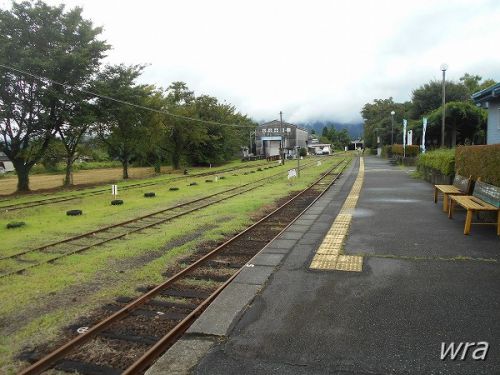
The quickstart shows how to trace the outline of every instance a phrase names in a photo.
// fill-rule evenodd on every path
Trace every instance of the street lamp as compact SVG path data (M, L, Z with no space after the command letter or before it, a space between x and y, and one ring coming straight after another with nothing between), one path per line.
M442 71L442 124L441 143L441 147L444 147L445 137L445 75L447 68L448 70L448 65L445 63L443 63L440 68Z
M394 119L395 111L391 111L391 145L393 145L393 133L394 123Z

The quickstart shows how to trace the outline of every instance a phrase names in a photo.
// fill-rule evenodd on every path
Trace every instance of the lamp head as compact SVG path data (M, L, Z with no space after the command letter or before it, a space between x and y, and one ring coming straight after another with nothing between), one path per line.
M395 111L391 111L391 115L394 116L395 115Z
M440 68L442 71L446 71L448 69L448 65L446 63L442 63L444 64L441 64Z

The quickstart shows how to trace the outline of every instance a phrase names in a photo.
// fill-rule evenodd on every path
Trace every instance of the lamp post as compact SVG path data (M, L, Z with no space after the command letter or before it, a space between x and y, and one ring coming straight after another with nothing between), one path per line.
M442 118L441 147L444 147L445 139L445 75L447 68L448 70L448 65L445 63L443 63L440 68L441 68L442 72Z
M393 135L394 123L394 119L395 111L391 111L391 147L393 144Z

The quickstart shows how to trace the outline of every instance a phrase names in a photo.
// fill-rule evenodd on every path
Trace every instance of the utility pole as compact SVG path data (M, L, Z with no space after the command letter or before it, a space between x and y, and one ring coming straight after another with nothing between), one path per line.
M300 161L299 150L300 148L297 144L296 148L297 146L297 176L300 177Z
M448 67L446 63L441 65L442 75L442 118L441 147L444 147L445 139L445 73Z
M283 125L282 115L282 111L280 111L280 128L281 126L280 133L280 139L281 137L280 146L280 154L282 161L282 165L286 164L285 163L284 152L284 146Z

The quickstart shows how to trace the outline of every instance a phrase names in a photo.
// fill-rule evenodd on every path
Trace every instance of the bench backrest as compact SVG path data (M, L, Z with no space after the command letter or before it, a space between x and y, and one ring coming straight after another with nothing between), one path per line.
M477 197L483 201L492 205L500 209L500 187L485 183L481 181L476 181L473 193L473 196Z
M471 178L466 178L458 174L456 174L453 181L453 185L459 189L461 191L466 194L470 194L471 187L471 182L472 182Z

